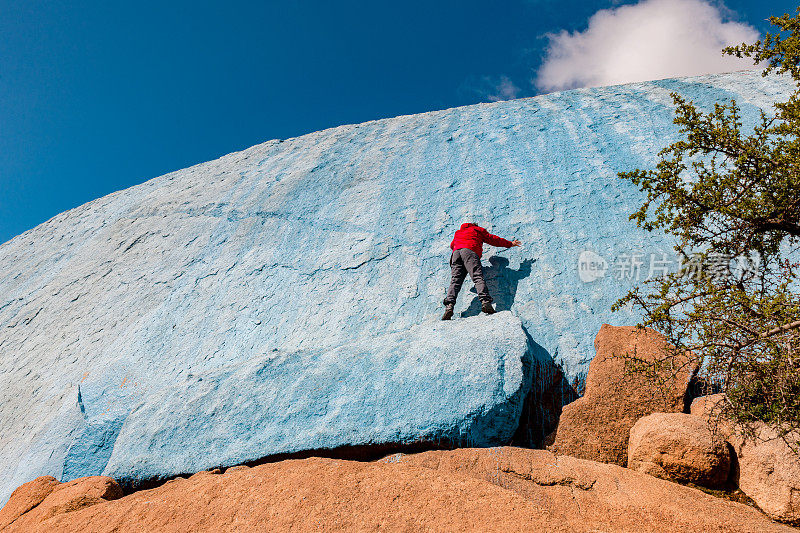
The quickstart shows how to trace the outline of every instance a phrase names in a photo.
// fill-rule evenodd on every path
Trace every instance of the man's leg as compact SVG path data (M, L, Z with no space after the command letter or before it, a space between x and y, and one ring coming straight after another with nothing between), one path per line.
M467 274L467 270L460 254L461 250L456 250L451 255L450 261L451 271L451 280L446 298L443 303L447 306L454 306L463 283Z
M475 286L479 299L484 307L491 304L493 300L489 293L487 286L484 279L481 262L479 257L474 251L467 249L462 249L463 253L462 257L466 268Z

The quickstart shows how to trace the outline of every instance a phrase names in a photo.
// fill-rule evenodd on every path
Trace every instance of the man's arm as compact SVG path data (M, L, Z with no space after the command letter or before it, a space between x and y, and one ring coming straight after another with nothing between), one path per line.
M483 241L488 244L494 246L503 247L510 248L508 247L520 246L521 242L517 240L510 241L490 233L483 228L482 235Z

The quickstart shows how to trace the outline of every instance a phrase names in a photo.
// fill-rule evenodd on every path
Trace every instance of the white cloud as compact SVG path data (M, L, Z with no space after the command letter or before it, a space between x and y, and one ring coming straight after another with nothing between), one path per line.
M728 10L701 0L644 0L637 4L599 11L590 18L588 28L583 32L548 34L549 45L545 59L534 82L540 90L550 91L589 86L599 86L657 79L741 70L753 67L752 61L722 55L721 50L724 46L758 40L759 32L749 25L725 20Z
M520 88L515 85L507 76L501 76L499 81L495 85L493 93L489 95L490 101L508 100L517 98L520 91Z
M504 100L510 100L515 99L519 96L521 89L508 77L503 75L498 78L487 76L483 76L479 78L472 77L465 81L459 89L460 92L470 97L476 97L480 100L494 102Z

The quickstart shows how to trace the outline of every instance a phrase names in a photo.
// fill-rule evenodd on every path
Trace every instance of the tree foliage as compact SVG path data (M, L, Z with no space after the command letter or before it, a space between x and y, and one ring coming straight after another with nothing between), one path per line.
M682 258L682 269L649 281L632 290L613 307L617 309L630 304L644 312L642 324L666 335L679 353L691 351L702 360L701 372L706 382L716 383L726 395L727 415L742 423L761 421L774 425L800 451L795 431L800 429L800 293L798 279L798 244L800 240L800 7L795 16L785 15L769 19L778 30L757 42L726 48L723 53L752 59L758 64L766 64L763 75L789 75L795 82L795 89L786 102L777 103L771 113L762 112L753 131L743 131L741 110L735 101L717 104L706 113L676 94L672 95L676 106L674 123L680 128L679 140L661 151L654 169L623 172L619 176L634 183L646 196L646 202L630 218L649 231L662 230L677 237L676 250Z

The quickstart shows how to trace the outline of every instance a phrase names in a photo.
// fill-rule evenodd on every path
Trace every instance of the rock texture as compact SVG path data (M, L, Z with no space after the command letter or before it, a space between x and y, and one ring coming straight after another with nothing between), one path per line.
M745 437L738 433L732 435L729 439L734 448L737 459L737 468L734 474L734 478L740 489L752 499L767 514L775 520L800 525L800 461L783 439L779 438L774 430L760 423L755 429L755 438Z
M785 440L779 437L775 429L761 423L753 424L747 431L720 416L720 403L725 400L723 394L716 394L694 399L691 406L691 413L706 420L707 426L721 438L725 438L732 447L733 453L732 481L768 515L775 520L800 525L800 461ZM785 438L790 441L800 442L800 435L790 434Z
M704 418L682 413L655 413L637 420L630 432L627 467L643 473L682 483L691 483L712 488L723 486L729 477L731 457L727 442L719 434L714 434Z
M626 218L643 200L635 187L618 179L618 170L652 165L657 150L676 136L669 93L675 90L703 107L735 97L742 104L745 124L794 88L791 80L740 73L579 90L344 126L283 141L276 140L155 179L65 212L0 246L0 472L0 503L15 486L44 474L63 480L105 472L113 449L134 449L116 439L127 432L128 417L139 410L158 413L151 398L184 388L191 398L199 376L243 373L276 357L321 357L373 337L402 332L438 318L449 275L447 264L451 234L465 219L480 223L505 236L520 238L526 246L501 253L488 249L484 259L486 277L500 310L512 310L543 353L562 365L567 381L581 380L589 362L591 338L609 315L608 308L648 266L649 254L673 249L665 237L641 231ZM606 276L584 282L578 270L578 258L585 249L604 256L610 266ZM247 444L259 440L253 425L214 429L220 442ZM379 373L338 391L335 402L353 405L346 395L366 387L380 397L384 375ZM456 314L476 314L477 299L465 289ZM642 253L642 271L617 270L617 261ZM371 439L373 427L357 425L350 433L354 442ZM292 394L291 376L272 366L274 380ZM231 448L211 446L207 460L222 463ZM374 416L393 418L401 407L387 404ZM190 413L198 425L215 409L203 402L205 410ZM450 432L452 425L431 419L428 430ZM340 406L333 403L317 405L319 419ZM436 384L408 382L410 389L433 390ZM362 356L350 353L342 365L358 365ZM169 445L179 449L184 433L177 432ZM504 389L499 369L493 391ZM425 407L433 411L440 393ZM616 318L634 324L635 315Z
M21 516L40 504L44 499L58 487L62 484L52 476L42 476L26 483L15 489L6 505L0 511L0 531L8 526Z
M13 524L7 531L52 533L63 531L112 532L162 531L166 532L229 531L472 531L637 532L687 531L767 533L794 530L770 521L753 508L709 496L702 492L611 465L554 455L546 451L511 448L491 448L392 456L371 463L315 458L277 462L250 468L233 468L221 475L204 472L120 499L46 517L33 509Z
M486 446L506 442L514 435L531 378L525 371L527 341L518 318L507 312L455 321L425 323L400 332L374 336L333 349L271 354L234 367L188 377L186 382L150 394L127 418L114 443L105 473L127 484L138 480L199 471L218 465L227 466L281 453L347 446L428 441L433 444Z
M627 462L630 430L641 417L658 412L682 412L689 383L698 366L688 357L675 361L675 365L660 367L658 375L652 376L626 371L626 356L634 356L645 361L661 361L668 346L663 336L651 330L632 327L616 327L604 324L595 338L596 355L590 364L584 396L563 408L551 449L557 453L625 466Z
M718 419L722 413L724 398L724 394L719 393L710 395L698 397L693 399L690 408L690 414L707 419Z
M50 476L44 476L23 485L14 491L9 501L0 512L0 528L14 530L34 529L36 525L42 524L52 517L69 513L105 502L122 498L123 492L119 485L111 478L103 476L96 476L76 479L67 483L60 483Z

